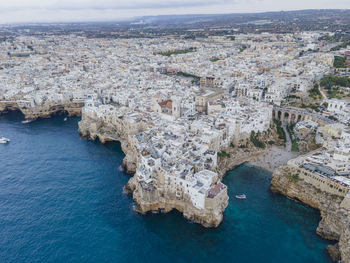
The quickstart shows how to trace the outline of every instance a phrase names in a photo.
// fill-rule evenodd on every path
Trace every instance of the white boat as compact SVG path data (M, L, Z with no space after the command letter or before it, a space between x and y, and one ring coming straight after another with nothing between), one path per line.
M1 139L0 137L0 142L1 144L5 144L11 141L10 140L10 139L3 137Z
M246 195L244 194L240 194L242 195L236 195L235 197L238 199L246 199Z
M20 123L25 124L32 122L32 120L25 120Z
M66 118L65 116L64 121L67 121L67 117Z

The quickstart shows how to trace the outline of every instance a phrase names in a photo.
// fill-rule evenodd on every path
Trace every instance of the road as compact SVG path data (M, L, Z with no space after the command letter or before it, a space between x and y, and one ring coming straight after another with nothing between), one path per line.
M324 100L328 100L327 96L326 96L322 90L322 89L319 88L319 90Z
M288 131L285 124L283 124L282 127L286 135L286 150L287 152L291 152L292 143L289 132Z

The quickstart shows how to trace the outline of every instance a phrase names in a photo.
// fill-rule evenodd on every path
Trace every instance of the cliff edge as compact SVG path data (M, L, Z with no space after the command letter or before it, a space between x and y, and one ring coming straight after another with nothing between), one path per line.
M138 143L135 137L136 133L142 131L145 127L144 122L131 122L123 118L113 117L113 119L106 119L97 115L92 111L83 109L82 119L79 123L79 132L83 137L90 138L94 140L98 138L102 143L109 141L119 141L125 156L123 160L123 167L124 171L132 175L129 181L124 188L124 192L132 195L135 202L134 210L140 213L144 214L148 212L167 213L174 209L182 213L187 219L203 225L205 227L217 227L223 219L223 213L228 204L227 187L219 181L218 176L215 176L209 192L205 194L204 206L198 206L191 196L191 192L175 187L169 180L165 178L163 171L160 169L153 172L152 177L154 179L145 181L138 176L138 171L141 165L142 154L147 154L140 151ZM211 171L205 171L207 175ZM201 187L199 183L198 189Z
M350 263L350 210L344 202L348 202L349 194L344 198L340 196L328 193L317 188L299 177L292 176L293 172L291 168L286 165L277 169L273 175L270 189L274 192L276 192L300 201L303 203L319 210L322 218L316 231L321 236L327 239L339 241L338 245L342 263Z

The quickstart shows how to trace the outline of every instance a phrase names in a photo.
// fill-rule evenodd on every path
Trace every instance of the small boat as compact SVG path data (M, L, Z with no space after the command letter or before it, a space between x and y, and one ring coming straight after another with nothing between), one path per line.
M11 141L10 140L10 139L3 137L1 139L0 137L0 142L1 144L5 144Z
M67 121L67 117L66 118L65 116L64 121Z
M20 123L25 124L32 122L32 120L24 120Z
M244 194L240 194L242 195L236 195L235 197L238 199L246 199L246 195Z

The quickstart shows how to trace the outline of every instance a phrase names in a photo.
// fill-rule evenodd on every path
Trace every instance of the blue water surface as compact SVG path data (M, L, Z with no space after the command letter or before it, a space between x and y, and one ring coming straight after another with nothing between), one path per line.
M225 212L223 223L217 229L206 229L199 225L188 221L179 213L175 211L167 214L142 216L133 211L133 199L123 193L123 187L130 177L119 170L124 156L119 143L108 143L104 145L97 142L82 140L77 131L78 118L69 118L65 123L62 116L40 120L27 124L20 124L24 117L16 112L0 116L0 136L10 137L11 141L8 145L0 145L0 262L184 262L321 262L332 262L324 249L329 243L316 235L315 230L320 219L319 212L282 196L269 192L271 173L249 165L243 165L228 173L224 180L229 189L230 203ZM234 195L243 193L247 195L247 200L235 199Z

